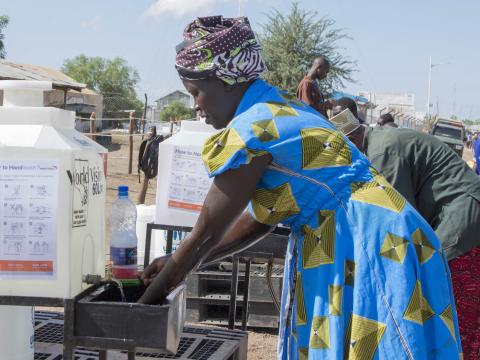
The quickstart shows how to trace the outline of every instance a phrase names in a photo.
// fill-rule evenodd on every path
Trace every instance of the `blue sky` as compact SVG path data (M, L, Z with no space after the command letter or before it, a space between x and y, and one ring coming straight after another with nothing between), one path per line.
M449 1L445 0L405 0L401 1L375 0L356 1L352 0L305 0L299 2L303 8L333 19L352 36L353 40L344 42L345 54L358 62L357 83L347 85L346 91L355 93L359 90L403 92L415 93L417 111L425 111L426 105L428 58L431 54L434 63L447 63L433 69L432 84L432 101L435 112L438 104L440 114L448 116L454 112L461 117L480 118L480 49L478 37L480 33L480 1L474 0ZM183 28L194 17L213 14L235 16L238 11L238 0L84 0L80 1L56 0L0 0L0 14L10 15L10 23L6 31L7 60L60 68L64 60L83 53L89 56L121 57L138 70L142 80L138 89L139 94L147 93L152 100L182 86L174 69L174 46L180 41ZM291 2L279 0L241 0L241 13L248 16L257 31L266 20L265 14L274 8L287 13Z

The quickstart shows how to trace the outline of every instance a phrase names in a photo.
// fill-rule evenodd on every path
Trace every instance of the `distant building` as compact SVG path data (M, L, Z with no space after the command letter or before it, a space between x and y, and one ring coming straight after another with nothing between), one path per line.
M369 102L369 100L361 95L357 96L349 93L339 91L335 91L331 94L331 98L334 100L338 100L342 98L348 98L354 100L357 105L357 110L358 116L361 120L366 121L367 121L367 111L373 107L375 107L375 105Z
M156 100L155 101L157 109L160 110L174 102L178 102L182 103L186 106L192 108L193 108L193 97L190 95L182 91L178 90L175 91L170 93Z
M170 93L156 100L155 101L156 105L156 109L154 111L154 119L160 119L160 113L163 109L169 105L174 102L179 102L185 105L186 107L193 108L194 102L193 97L187 93L179 90Z
M62 108L75 112L78 117L89 118L94 111L96 118L103 118L103 96L90 89L85 88L80 91L70 90L67 93L65 107L64 102L63 92L59 91L55 91L47 92L45 98L45 106L50 106Z
M48 106L62 108L76 112L77 116L89 118L92 112L95 112L97 118L103 117L103 96L92 90L86 88L86 85L78 82L59 71L51 68L28 64L21 64L0 60L0 80L26 80L47 81L52 82L53 90L44 93L44 106ZM0 104L3 104L3 93L0 92Z
M416 117L415 104L415 95L411 93L380 92L379 92L359 91L358 95L367 99L371 103L376 106L366 111L365 117L368 123L376 123L379 117L383 114L388 113L392 113L396 119L396 123L400 126L408 126L407 123L412 122L411 118Z

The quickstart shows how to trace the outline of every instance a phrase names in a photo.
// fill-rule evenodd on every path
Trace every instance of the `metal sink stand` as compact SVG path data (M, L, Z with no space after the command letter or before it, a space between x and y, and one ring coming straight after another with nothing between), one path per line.
M100 287L95 284L73 298L50 298L36 297L14 296L0 296L0 305L15 306L31 306L54 307L63 307L65 320L64 325L63 360L74 360L74 350L76 346L81 346L91 348L95 348L99 350L99 360L106 360L106 351L109 349L115 349L127 351L128 355L128 360L135 360L135 344L127 339L123 340L91 337L75 336L74 332L75 312L75 306L78 301L89 295Z
M261 259L267 262L270 273L275 259L284 259L287 245L287 240L290 230L286 228L277 227L272 233L247 249L233 256L232 277L230 292L230 301L228 325L229 329L235 329L236 315L236 302L238 290L238 284L239 264L241 258L245 263L244 282L242 310L241 328L244 332L247 328L250 280L250 270L252 259ZM146 232L144 266L145 269L150 262L150 254L152 234L152 230L162 230L167 231L166 248L166 254L172 253L173 239L173 231L191 232L192 227L176 226L148 223ZM280 305L275 293L271 284L271 277L267 274L267 281L272 298L278 311L280 311ZM272 242L272 236L276 238Z

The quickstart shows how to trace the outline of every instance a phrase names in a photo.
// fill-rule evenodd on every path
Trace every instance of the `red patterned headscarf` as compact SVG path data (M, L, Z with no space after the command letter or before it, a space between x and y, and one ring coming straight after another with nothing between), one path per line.
M190 23L184 31L184 41L177 46L176 67L181 79L196 80L218 77L226 83L231 85L248 81L258 78L265 71L266 67L261 54L261 48L254 34L246 17L236 18L224 18L219 16L199 18Z

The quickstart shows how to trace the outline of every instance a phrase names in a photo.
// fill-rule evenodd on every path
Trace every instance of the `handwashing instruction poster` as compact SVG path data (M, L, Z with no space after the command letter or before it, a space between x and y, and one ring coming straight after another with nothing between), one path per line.
M0 279L15 278L19 279L44 278L56 278L56 214L59 170L58 163L53 160L0 160Z
M174 147L171 168L171 175L169 187L168 202L168 207L197 212L201 212L200 211L212 181L208 176L201 158L201 150L191 147Z

